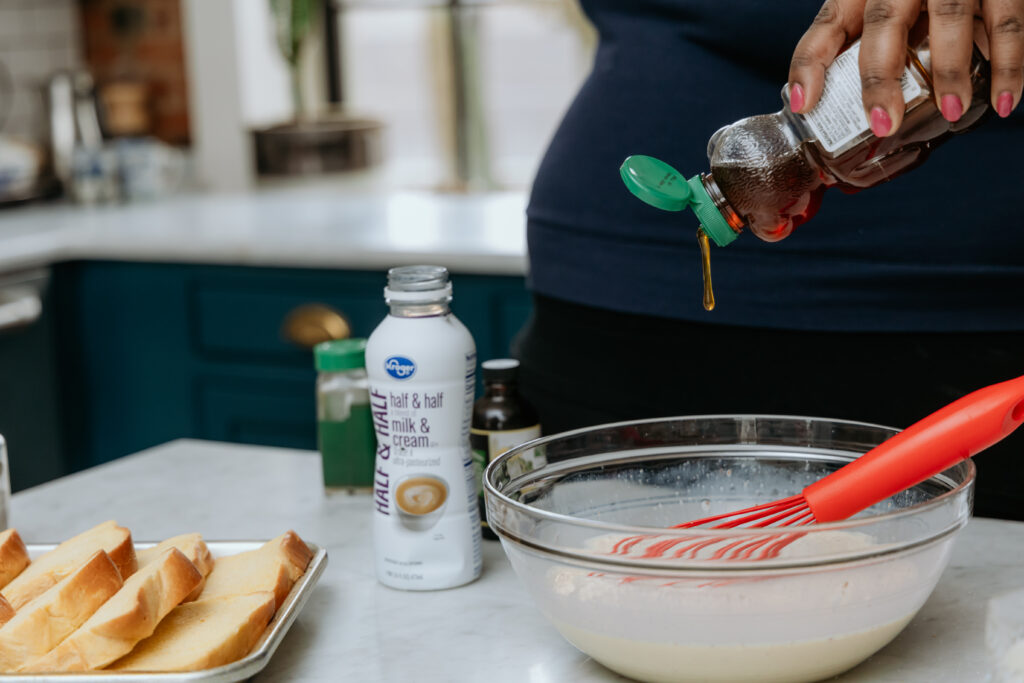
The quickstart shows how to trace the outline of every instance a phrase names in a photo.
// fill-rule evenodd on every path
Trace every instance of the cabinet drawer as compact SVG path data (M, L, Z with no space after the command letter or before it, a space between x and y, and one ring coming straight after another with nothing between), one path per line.
M211 360L267 361L292 364L311 364L310 349L291 336L286 324L291 317L311 306L321 307L315 318L322 312L340 315L353 337L368 336L388 312L381 296L386 275L374 273L319 273L314 283L300 274L292 277L265 272L256 277L239 276L229 281L221 278L198 282L191 295L196 342L200 354Z
M387 276L384 272L287 271L230 269L217 274L208 274L192 283L190 294L191 317L198 354L211 361L312 365L310 349L293 342L285 328L289 317L309 305L325 306L343 317L352 337L367 337L388 312L382 295ZM484 359L508 355L509 341L525 320L532 305L522 278L455 275L453 311L468 327L476 340L479 358Z

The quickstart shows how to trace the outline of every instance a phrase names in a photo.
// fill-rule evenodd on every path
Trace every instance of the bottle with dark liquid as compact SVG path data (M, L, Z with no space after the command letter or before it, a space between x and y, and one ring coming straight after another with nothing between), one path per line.
M976 47L970 72L974 98L958 121L950 123L942 116L932 87L931 58L926 22L921 22L912 30L906 66L901 82L906 108L903 123L893 136L878 138L872 133L862 102L858 64L860 40L850 45L827 70L823 95L814 109L803 115L790 111L787 88L783 88L784 108L778 113L748 117L718 130L707 144L711 171L685 180L674 168L654 158L637 155L628 158L619 169L625 184L638 198L658 208L677 212L689 206L700 220L702 229L719 247L731 243L744 228L767 242L782 240L818 211L824 191L832 186L849 193L876 186L922 164L932 150L952 136L978 125L989 112L989 63Z
M517 383L518 361L513 359L495 359L482 362L484 394L473 406L470 440L476 477L477 489L483 537L494 540L498 538L487 524L482 485L482 474L491 460L514 447L540 436L540 426L537 412L518 394Z

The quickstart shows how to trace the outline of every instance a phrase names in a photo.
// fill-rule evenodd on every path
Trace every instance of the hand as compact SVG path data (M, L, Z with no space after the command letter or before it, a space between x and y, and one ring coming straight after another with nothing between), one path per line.
M971 104L972 94L969 72L975 38L987 47L991 68L991 103L998 115L1005 118L1020 101L1024 75L1024 0L826 0L810 28L799 41L792 58L789 77L791 109L802 114L815 106L823 90L825 70L846 44L861 36L860 65L864 107L875 135L884 137L897 131L903 119L905 107L899 83L906 63L908 32L923 11L928 11L934 93L937 105L947 120L956 121Z

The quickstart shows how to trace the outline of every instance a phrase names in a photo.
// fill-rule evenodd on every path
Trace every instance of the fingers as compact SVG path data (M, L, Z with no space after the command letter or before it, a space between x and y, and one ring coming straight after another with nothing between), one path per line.
M861 74L863 103L874 134L881 137L889 136L900 127L905 109L900 80L906 66L907 54L907 34L921 10L920 0L868 0L865 7L863 32L859 59Z
M789 72L790 106L793 111L799 113L810 111L817 104L823 89L825 71L851 37L859 34L862 26L863 9L865 0L826 0L813 21L812 25L800 40L793 54Z
M991 88L992 106L1001 117L1007 117L1020 101L1024 76L1024 4L1024 0L986 0L982 8L983 16L989 40L992 89Z
M902 123L905 107L900 82L906 63L907 35L926 3L929 19L932 76L936 102L945 119L955 123L970 105L972 98L970 71L975 39L975 16L980 13L984 20L992 77L991 103L998 114L1006 118L1019 103L1024 89L1024 0L826 0L810 28L800 40L792 57L789 76L790 106L794 112L805 113L814 108L821 96L826 70L839 52L851 39L861 34L860 65L863 103L875 136L884 137L895 132Z
M929 40L933 48L931 52L931 69L936 100L944 118L951 122L957 121L969 106L972 98L972 88L969 74L974 43L974 17L977 0L928 0L929 28Z

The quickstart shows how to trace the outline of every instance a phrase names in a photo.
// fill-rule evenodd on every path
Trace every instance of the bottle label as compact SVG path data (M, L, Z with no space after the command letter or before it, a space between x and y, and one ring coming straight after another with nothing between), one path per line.
M471 429L471 443L473 450L473 460L477 494L483 496L482 480L484 471L489 463L500 455L521 444L540 436L540 424L524 428L511 430L495 431L476 429ZM536 469L544 464L542 455L531 453L516 461L516 467L520 470L512 474L518 474Z
M407 589L438 589L463 584L479 575L482 563L478 510L469 440L469 430L474 390L476 359L470 336L451 338L451 325L440 320L420 321L418 342L436 347L429 361L410 351L400 355L386 352L397 346L409 346L407 329L376 331L367 346L370 405L376 439L376 460L373 495L375 552L378 578L388 586ZM454 342L465 341L465 352L437 354L436 348L452 348Z
M859 70L860 40L840 54L826 72L824 88L821 98L815 108L802 117L817 140L828 153L834 154L854 143L870 132L870 125L864 111L862 96L862 85ZM904 101L909 103L922 93L922 89L908 66L904 71L901 80Z

